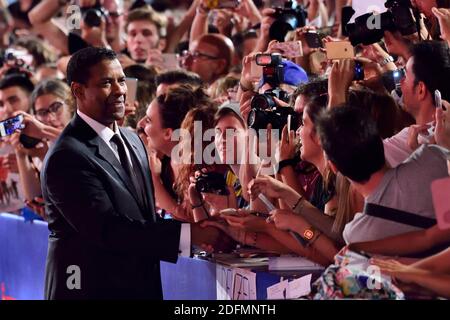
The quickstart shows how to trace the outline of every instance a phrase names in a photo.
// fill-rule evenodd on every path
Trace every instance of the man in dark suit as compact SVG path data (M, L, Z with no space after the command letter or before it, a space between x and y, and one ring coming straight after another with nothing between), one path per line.
M73 55L68 65L67 78L77 102L77 113L46 156L41 178L43 193L46 203L50 233L46 270L45 298L50 299L106 299L113 298L162 299L162 294L159 264L160 260L176 262L181 247L180 234L190 241L190 226L171 221L163 221L156 217L152 185L146 151L142 142L134 132L118 127L116 121L124 117L126 89L125 76L114 52L106 49L86 48Z

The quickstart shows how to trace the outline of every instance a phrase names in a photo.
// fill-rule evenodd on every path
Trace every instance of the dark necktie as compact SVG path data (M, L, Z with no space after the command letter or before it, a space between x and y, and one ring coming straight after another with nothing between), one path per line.
M119 156L120 162L123 168L129 177L133 180L134 176L134 172L133 171L132 166L126 152L124 143L122 141L118 134L116 134L111 138L110 142L111 141L114 148L115 145L115 148Z

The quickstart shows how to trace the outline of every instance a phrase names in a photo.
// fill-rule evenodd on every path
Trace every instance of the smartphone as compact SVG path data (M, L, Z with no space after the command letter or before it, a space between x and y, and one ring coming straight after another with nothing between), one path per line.
M301 41L289 41L287 42L279 42L273 45L272 49L279 51L284 56L288 58L294 58L303 56L302 44Z
M210 9L233 9L238 7L240 3L240 0L207 0L206 3L206 7Z
M127 86L127 90L126 101L130 106L134 105L134 103L136 99L137 93L137 89L138 79L136 78L126 77L125 80Z
M314 31L309 31L304 34L305 40L309 47L312 48L323 48L323 43L318 33Z
M442 98L441 94L439 90L435 90L435 104L436 108L438 108L442 109Z
M22 121L23 123L23 115L18 115L18 116L10 118L7 119L0 122L0 137L3 137L11 135L18 130L23 128Z
M329 42L325 43L325 47L327 52L327 59L330 60L351 59L355 57L354 47L352 45L349 41L338 41L334 42Z
M229 209L224 209L219 212L221 215L228 216L240 216L240 215L237 210L232 208L227 208Z
M162 54L163 62L163 67L167 70L175 70L180 68L179 61L179 55L177 54L168 53L164 53Z

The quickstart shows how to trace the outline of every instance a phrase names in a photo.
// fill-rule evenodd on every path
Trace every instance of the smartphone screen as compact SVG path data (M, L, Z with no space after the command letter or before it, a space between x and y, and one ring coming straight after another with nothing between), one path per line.
M136 78L127 77L126 79L125 77L125 81L127 85L127 90L126 101L129 105L133 105L136 99L138 79Z
M22 129L23 115L18 115L18 116L11 118L5 120L0 122L0 136L3 137L11 135L18 129Z
M355 55L354 48L350 42L348 41L338 41L334 42L327 42L325 45L327 53L327 58L330 60L349 59L354 58Z
M436 108L442 108L442 99L441 94L439 90L435 90L435 104Z

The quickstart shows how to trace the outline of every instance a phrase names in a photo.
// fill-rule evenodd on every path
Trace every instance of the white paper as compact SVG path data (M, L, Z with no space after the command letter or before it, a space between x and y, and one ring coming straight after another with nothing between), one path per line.
M267 288L267 299L270 300L285 300L286 298L287 289L288 285L288 280L285 280L278 283Z
M308 274L308 275L302 277L298 279L292 281L288 283L286 297L287 295L287 299L296 299L300 297L304 296L310 293L311 291L311 282L312 274Z
M256 300L256 274L248 270L239 268L235 268L233 271L233 300Z
M227 267L216 263L216 286L217 300L232 300L233 280L233 268Z

